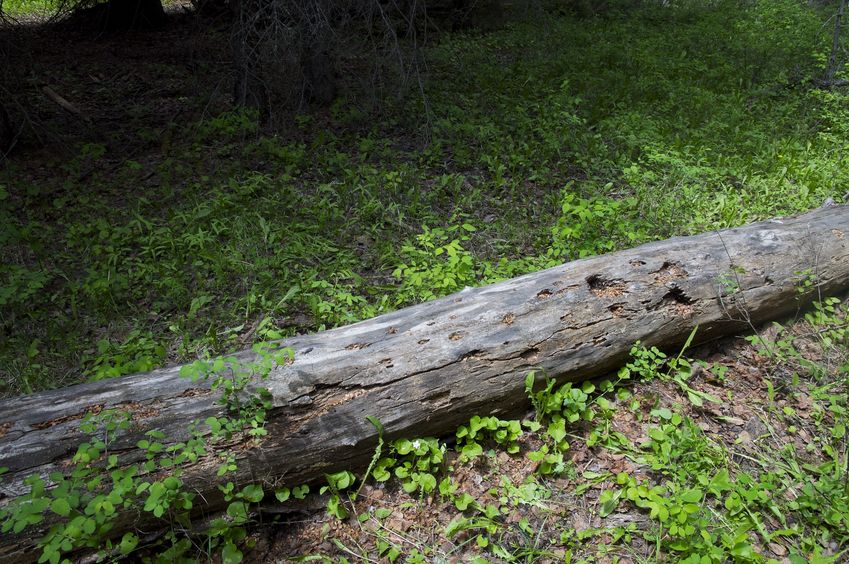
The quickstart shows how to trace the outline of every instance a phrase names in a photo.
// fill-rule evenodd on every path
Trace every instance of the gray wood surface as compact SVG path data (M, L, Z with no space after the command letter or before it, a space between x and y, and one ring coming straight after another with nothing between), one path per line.
M295 351L294 362L275 368L264 385L271 391L274 407L269 414L268 435L257 445L231 445L240 470L221 479L214 477L219 461L214 455L184 469L184 481L206 513L221 509L218 481L295 485L316 480L332 470L364 468L371 456L378 436L366 416L378 417L390 438L440 435L451 432L474 414L511 414L528 407L522 381L529 370L540 369L560 381L585 379L608 373L622 364L635 340L664 347L679 346L697 324L699 341L745 332L750 326L791 315L818 292L800 298L797 288L802 270L814 272L820 296L844 293L849 287L849 207L832 205L795 218L783 218L722 231L650 243L627 251L581 260L503 282L462 292L338 329L287 339L279 344ZM178 378L179 366L146 373L0 401L0 465L11 469L0 481L0 505L28 489L21 482L28 474L64 469L84 436L79 429L80 419L91 410L117 408L133 414L132 427L113 445L112 452L137 458L134 445L149 429L161 429L171 441L184 440L190 423L212 415L225 415L206 385ZM0 535L0 562L19 561L37 533L29 531L26 538ZM116 520L115 534L150 520L135 512ZM247 361L253 354L245 351L237 356Z

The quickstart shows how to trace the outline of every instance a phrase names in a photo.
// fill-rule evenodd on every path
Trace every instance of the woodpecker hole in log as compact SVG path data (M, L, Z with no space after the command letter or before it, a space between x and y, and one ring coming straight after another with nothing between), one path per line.
M608 280L598 275L591 275L586 281L591 292L597 297L602 297L606 298L613 297L618 297L626 293L624 281L618 279L612 280Z

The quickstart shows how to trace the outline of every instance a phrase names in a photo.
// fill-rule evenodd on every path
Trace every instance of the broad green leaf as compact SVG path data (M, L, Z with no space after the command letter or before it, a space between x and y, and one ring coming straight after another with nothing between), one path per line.
M71 509L69 502L66 498L58 498L52 502L50 507L53 512L63 517L67 517L70 513Z
M257 503L261 501L264 496L264 492L262 486L255 484L250 484L243 489L241 493L243 498L249 502L253 503Z
M232 542L228 541L224 546L221 554L222 564L239 564L243 558L243 554Z

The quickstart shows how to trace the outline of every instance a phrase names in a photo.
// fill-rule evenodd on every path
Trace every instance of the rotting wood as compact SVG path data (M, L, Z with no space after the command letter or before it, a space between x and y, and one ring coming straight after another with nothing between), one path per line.
M382 422L389 438L448 434L474 414L510 415L528 407L522 383L527 371L538 368L559 381L580 380L608 373L622 364L635 340L667 348L679 345L697 324L699 342L738 332L765 321L785 317L818 295L834 295L849 290L849 206L833 206L805 214L717 232L650 243L633 249L586 259L421 304L338 329L287 339L278 343L295 351L294 361L275 368L263 385L269 389L274 407L268 415L268 435L258 445L236 449L238 472L215 479L216 457L183 468L183 481L205 504L197 510L207 514L223 507L218 481L294 485L317 480L329 471L365 468L376 444L376 430L365 418L372 415ZM185 440L191 422L224 415L215 395L202 385L178 378L179 366L0 401L0 465L11 469L0 483L0 500L26 492L21 482L27 475L64 469L84 437L79 428L80 419L89 411L112 408L129 411L133 425L111 446L111 452L139 457L134 446L149 429L161 429L171 441ZM0 562L23 561L38 557L31 547L40 534L26 531L26 538L0 534ZM115 535L142 525L149 530L155 524L137 511L121 513L114 522ZM818 290L801 297L797 290L803 270L815 275ZM249 351L236 355L246 363L255 357Z

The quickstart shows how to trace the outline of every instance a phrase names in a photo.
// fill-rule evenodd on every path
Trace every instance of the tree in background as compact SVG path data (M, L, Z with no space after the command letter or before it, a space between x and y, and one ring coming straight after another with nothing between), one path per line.
M402 89L416 75L418 58L416 54L422 43L419 34L426 21L424 0L348 0L343 2L331 0L233 0L232 48L235 71L234 98L236 104L268 112L273 103L282 102L287 105L302 108L309 104L327 105L336 98L338 67L341 55L346 55L351 63L371 70L370 77L377 79L382 61L389 59L394 62L394 70Z
M841 33L844 22L845 14L847 6L847 0L840 0L837 12L833 17L835 21L834 26L831 49L828 61L822 82L827 86L837 85L838 83L847 84L849 81L836 81L836 74L843 64L840 57L841 51Z
M235 69L234 100L237 105L255 108L266 114L273 98L284 98L290 101L314 101L327 105L335 96L336 87L333 60L330 54L336 46L334 32L342 27L339 23L342 14L341 3L323 0L234 0L234 17L231 35L233 59Z

